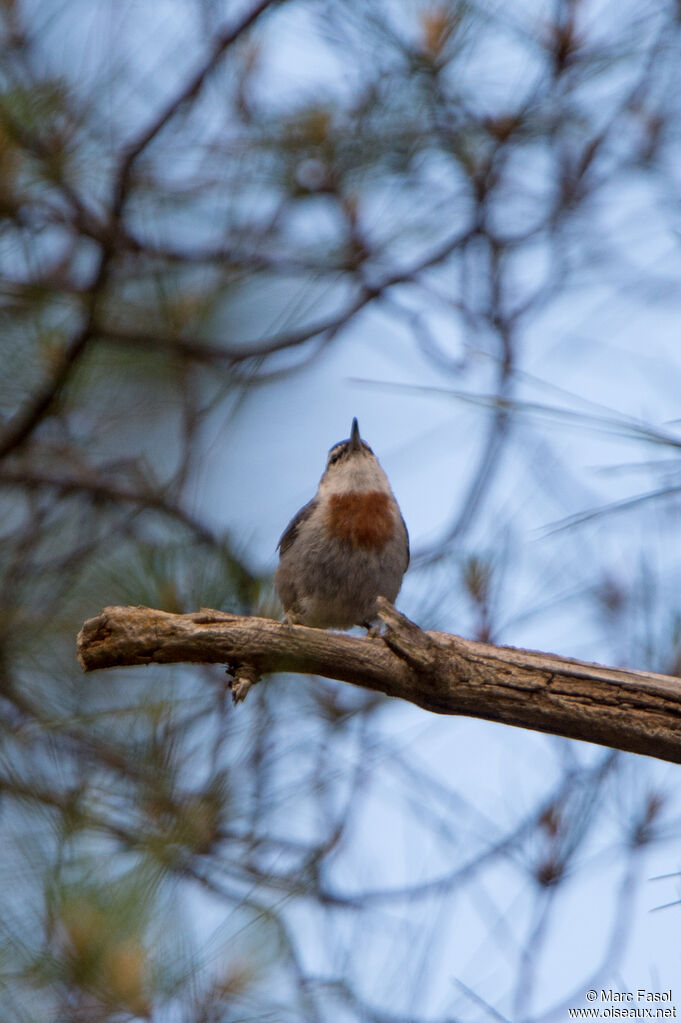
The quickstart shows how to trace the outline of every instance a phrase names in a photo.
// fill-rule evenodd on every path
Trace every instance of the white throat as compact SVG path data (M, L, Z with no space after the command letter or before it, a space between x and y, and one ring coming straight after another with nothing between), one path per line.
M318 491L320 496L342 493L379 491L390 494L391 490L387 477L374 456L368 455L345 459L337 465L331 465L325 473L320 482Z

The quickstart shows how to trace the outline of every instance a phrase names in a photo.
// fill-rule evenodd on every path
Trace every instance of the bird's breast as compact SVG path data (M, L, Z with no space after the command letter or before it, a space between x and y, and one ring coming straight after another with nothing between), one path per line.
M394 531L394 524L390 496L382 491L369 491L329 495L326 516L326 527L329 535L358 549L381 549L391 538Z

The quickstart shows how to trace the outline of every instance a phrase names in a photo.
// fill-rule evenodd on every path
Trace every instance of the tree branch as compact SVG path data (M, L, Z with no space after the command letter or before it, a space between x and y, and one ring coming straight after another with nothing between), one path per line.
M78 637L78 656L84 671L121 666L187 662L228 664L237 671L242 664L255 673L282 672L319 674L403 699L435 713L466 715L595 743L681 764L681 679L657 674L606 667L550 654L475 642L445 633L423 631L379 597L379 616L387 629L382 636L359 637L205 609L193 614L173 614L143 607L110 607L85 623Z
M254 24L267 9L273 6L274 0L260 0L234 25L226 28L216 35L206 58L191 76L170 99L145 128L126 146L118 172L113 205L114 216L118 220L128 189L130 176L134 165L139 157L180 109L197 97L207 79L214 71L227 50Z
M180 523L204 544L218 545L218 536L183 509L166 494L167 489L159 485L157 488L139 489L125 482L118 482L111 478L105 479L89 468L77 475L52 470L38 471L21 466L16 469L0 469L0 488L5 486L21 488L26 491L54 490L62 496L74 494L90 496L94 502L108 502L114 504L131 504L156 511Z

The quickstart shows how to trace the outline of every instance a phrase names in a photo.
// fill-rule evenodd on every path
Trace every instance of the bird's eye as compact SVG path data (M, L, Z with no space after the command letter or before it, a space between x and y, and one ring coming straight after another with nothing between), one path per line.
M340 458L342 453L343 452L339 451L330 456L329 460L329 464L331 464L336 463Z

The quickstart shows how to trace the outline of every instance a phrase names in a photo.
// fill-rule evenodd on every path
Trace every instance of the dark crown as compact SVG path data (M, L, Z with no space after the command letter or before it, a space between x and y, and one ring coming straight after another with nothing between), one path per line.
M344 441L339 442L332 446L329 452L327 460L327 466L338 462L342 459L351 455L360 453L355 449L351 448L349 439ZM373 455L373 451L369 445L365 442L361 440L361 446L363 450Z
M354 455L367 452L373 456L373 452L369 445L360 438L359 428L357 418L354 418L352 424L351 435L348 439L333 445L329 451L327 462L327 468L332 464L336 463L345 458Z

